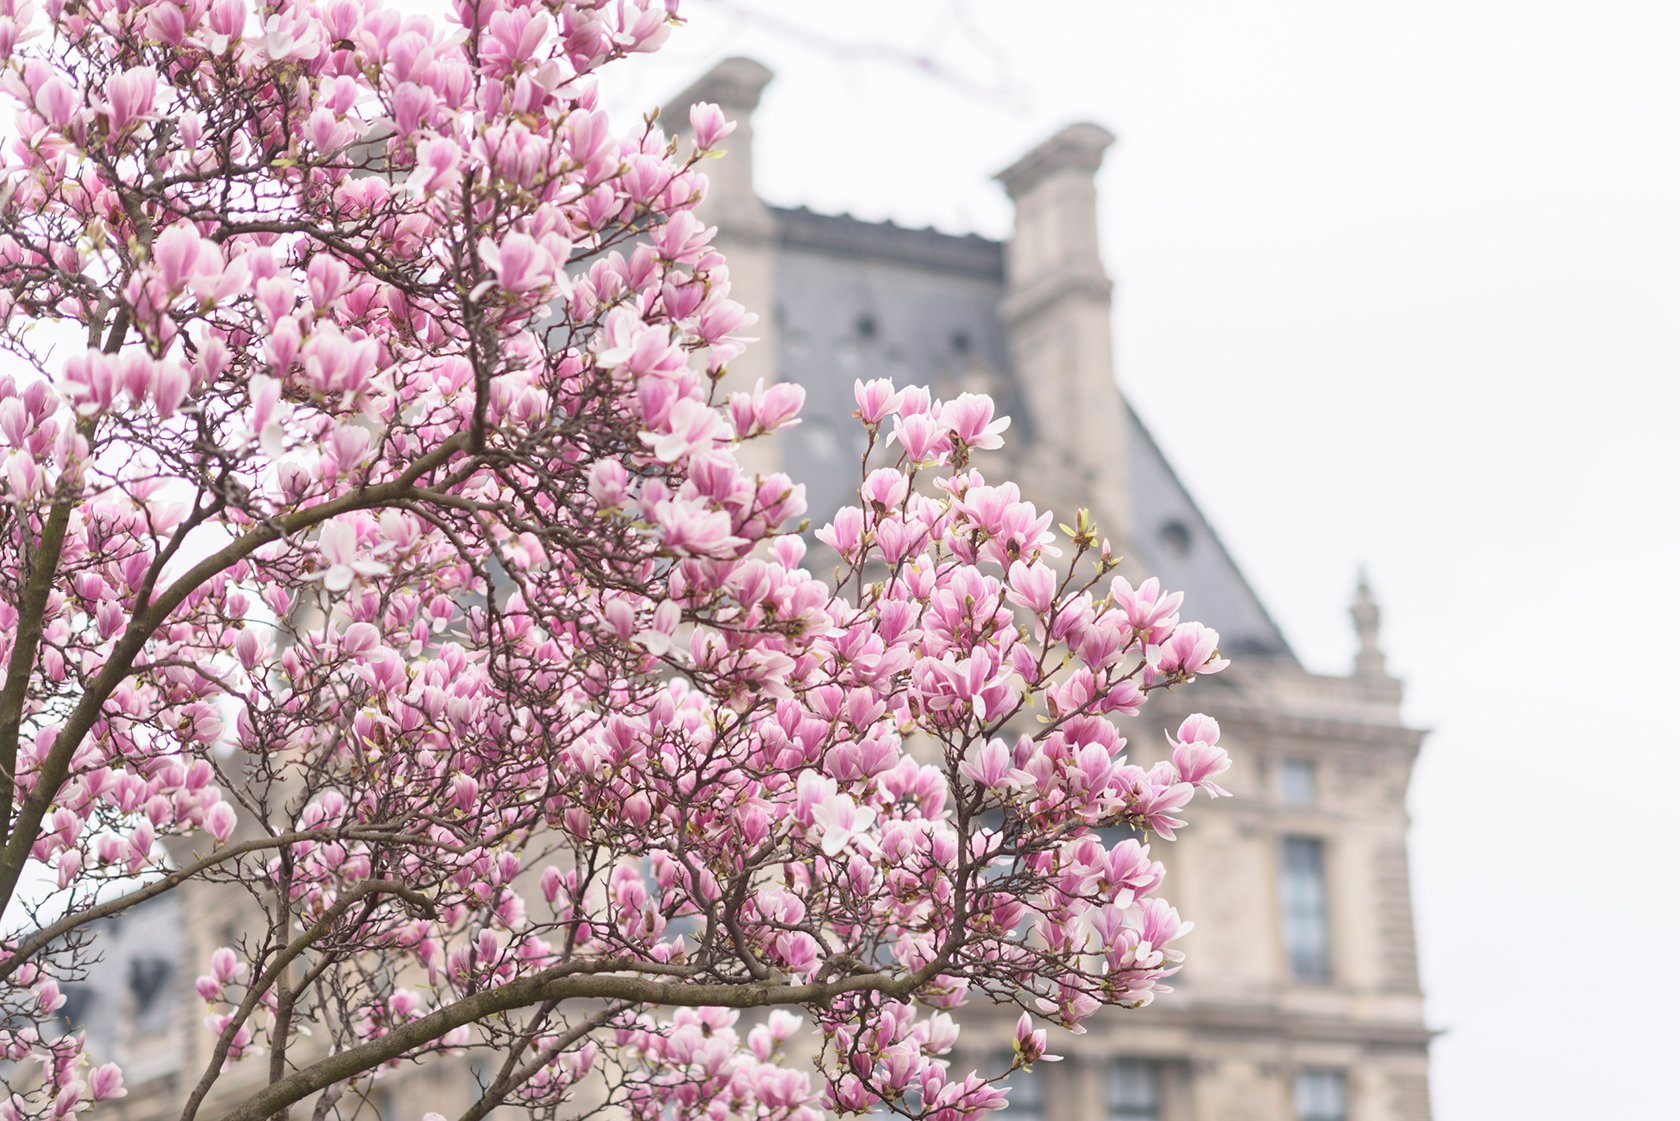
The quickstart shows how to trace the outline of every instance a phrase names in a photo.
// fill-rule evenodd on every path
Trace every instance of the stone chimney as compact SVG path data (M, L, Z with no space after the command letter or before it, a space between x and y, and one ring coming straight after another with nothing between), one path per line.
M1114 355L1110 320L1112 283L1099 258L1095 175L1115 136L1096 124L1080 123L1065 127L996 176L1013 201L1016 214L1015 231L1006 248L1006 291L1001 310L1024 397L1037 429L1037 443L1051 458L1040 466L1054 475L1058 511L1070 502L1091 507L1102 532L1119 547L1131 537L1126 417L1114 376Z
M732 297L760 318L745 334L758 339L729 365L728 389L750 389L760 377L768 384L777 380L773 262L775 218L756 193L753 176L754 146L753 114L773 73L759 62L733 56L718 63L662 107L661 121L670 133L687 135L689 106L703 101L717 104L737 128L720 143L726 155L701 163L709 183L707 197L697 213L718 230L714 243L728 261ZM780 460L775 440L757 440L740 448L739 459L748 470L767 473L776 469Z
M701 165L711 184L704 212L709 221L719 225L720 235L737 240L752 237L769 238L773 233L773 219L755 192L753 176L753 113L758 107L763 89L774 75L757 61L734 56L720 62L669 101L661 113L661 122L669 132L687 135L689 110L694 103L707 102L718 104L727 118L736 122L736 130L721 143L727 156Z

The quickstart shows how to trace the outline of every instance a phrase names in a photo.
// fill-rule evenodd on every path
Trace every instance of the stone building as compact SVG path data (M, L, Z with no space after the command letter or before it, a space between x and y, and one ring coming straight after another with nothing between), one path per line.
M739 122L727 159L714 164L706 214L730 263L736 299L761 313L758 343L734 364L732 377L799 380L808 392L798 440L750 449L805 482L818 525L854 484L862 433L851 416L853 378L879 376L931 384L939 394L986 390L1013 419L1005 459L991 473L1016 479L1029 499L1064 515L1084 505L1127 555L1128 576L1154 575L1185 595L1189 613L1220 630L1232 668L1149 706L1139 730L1174 726L1187 705L1218 715L1236 763L1226 783L1238 797L1200 804L1191 828L1152 851L1168 865L1171 900L1198 926L1183 942L1190 960L1173 993L1140 1012L1105 1012L1083 1036L1052 1035L1063 1062L1014 1077L1009 1116L1019 1121L1428 1121L1427 1043L1413 934L1404 800L1422 734L1399 719L1400 683L1387 674L1377 639L1378 611L1362 581L1352 611L1361 645L1352 674L1334 677L1307 672L1115 384L1110 280L1097 252L1095 173L1113 137L1095 124L1070 125L997 176L1016 206L1016 232L1006 243L766 206L753 190L752 114L771 73L755 62L734 58L718 65L666 107L665 120L685 121L687 103L714 100ZM192 980L213 947L230 942L237 916L225 901L192 886L135 912L105 933L105 966L72 994L76 1016L127 1069L132 1096L110 1111L140 1121L172 1116L210 1053ZM445 1062L380 1080L368 1100L387 1121L470 1104L468 1073ZM966 1013L958 1066L1005 1066L1013 1017L976 1008ZM1165 741L1134 734L1134 759L1152 764Z
M1146 708L1141 730L1174 725L1185 704L1217 715L1236 762L1227 784L1238 797L1203 804L1177 841L1152 847L1168 868L1170 898L1198 927L1182 942L1190 960L1173 993L1140 1012L1106 1012L1086 1034L1053 1042L1066 1061L1015 1077L1008 1116L1031 1121L1427 1121L1427 1045L1410 898L1405 797L1422 734L1400 720L1401 685L1384 670L1376 607L1362 579L1352 609L1360 650L1348 677L1306 671L1115 383L1111 325L1112 283L1098 254L1096 172L1114 137L1096 124L1073 124L1043 142L996 176L1015 205L1015 233L1006 243L768 206L754 192L752 117L771 72L751 60L729 59L716 66L666 107L665 120L684 120L690 102L716 101L739 125L713 175L706 215L730 264L737 299L760 312L759 342L735 363L734 375L800 381L808 395L798 439L769 454L806 486L817 525L855 484L862 434L852 415L854 378L888 376L948 395L966 390L991 392L1012 420L1001 465L993 453L989 475L1016 479L1025 497L1064 516L1084 505L1128 557L1124 570L1185 592L1188 614L1218 629L1232 668ZM968 1012L958 1066L983 1063L1008 1049L1013 1016ZM1164 740L1135 735L1133 753L1145 766L1164 752Z

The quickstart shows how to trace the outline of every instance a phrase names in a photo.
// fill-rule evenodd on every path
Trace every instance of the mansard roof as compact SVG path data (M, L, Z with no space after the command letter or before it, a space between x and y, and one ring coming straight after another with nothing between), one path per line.
M1014 422L1007 437L1018 451L1054 431L1054 418L1029 416L1010 358L1007 331L998 311L1004 292L1004 246L991 239L774 207L775 368L808 391L803 429L783 452L790 473L807 485L813 519L824 520L856 485L862 434L851 417L853 379L887 376L902 384L926 381L942 394L971 390L989 391ZM1191 615L1219 629L1226 652L1269 656L1295 663L1287 641L1139 417L1128 405L1126 438L1133 526L1124 547L1168 587L1184 591Z

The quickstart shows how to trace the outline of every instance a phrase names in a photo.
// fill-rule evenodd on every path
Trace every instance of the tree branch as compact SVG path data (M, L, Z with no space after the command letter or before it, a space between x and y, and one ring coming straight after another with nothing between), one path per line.
M368 880L357 884L340 897L315 923L284 947L265 971L248 986L245 998L221 1032L205 1070L183 1109L180 1121L192 1121L198 1109L220 1075L233 1039L258 1006L263 993L272 987L290 963L329 932L346 911L361 899L376 893L391 894L429 906L427 900L400 883L386 880ZM276 1106L270 1113L282 1113L298 1099L291 1099Z
M423 840L397 833L387 834L365 827L350 832L331 830L300 831L250 840L226 846L135 891L82 910L74 911L23 939L15 950L0 961L0 981L6 980L22 965L60 938L84 926L116 915L157 896L227 861L252 852L308 841L367 838L390 842Z
M71 515L78 503L71 472L67 469L61 476L37 546L29 552L28 579L18 610L18 625L4 687L0 692L0 812L0 845L8 845L15 827L13 807L23 714L35 668L36 652L44 632L47 605L53 587ZM88 418L78 422L78 434L91 440L95 422ZM20 509L18 531L25 539L28 534L26 519ZM10 902L10 887L1 894L0 909Z
M193 590L263 547L292 534L305 531L343 513L386 505L407 495L421 478L446 463L466 447L466 435L457 434L414 462L395 480L365 487L341 497L284 515L258 526L188 570L132 620L103 667L62 726L47 757L40 764L34 787L19 810L0 856L0 910L10 902L29 858L36 834L67 775L76 750L97 720L105 702L129 673L146 642ZM13 670L20 664L14 651ZM0 740L0 757L4 753L5 743Z
M874 992L902 1000L936 977L945 965L940 958L900 978L881 972L858 974L830 982L797 984L762 982L744 984L665 981L618 974L577 975L576 967L561 967L473 994L347 1051L332 1055L263 1089L224 1115L220 1121L259 1121L335 1083L347 1080L461 1027L500 1013L548 1001L605 1000L650 1006L754 1008L789 1005L819 1005L851 992ZM635 968L635 963L617 963L619 969Z
M626 1002L617 1002L550 1041L524 1066L518 1066L519 1056L532 1045L540 1020L517 1039L496 1079L485 1089L479 1100L460 1116L456 1121L482 1121L493 1110L505 1102L512 1092L525 1084L558 1055L633 1006ZM545 1005L543 1012L545 1016L551 1006Z

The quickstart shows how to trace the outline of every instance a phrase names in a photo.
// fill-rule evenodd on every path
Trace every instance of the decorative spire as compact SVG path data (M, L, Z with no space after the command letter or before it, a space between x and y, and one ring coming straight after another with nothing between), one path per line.
M1358 572L1358 581L1354 599L1350 611L1358 641L1354 667L1355 676L1366 679L1383 679L1388 677L1380 637L1381 611L1370 588L1366 572L1362 565Z

